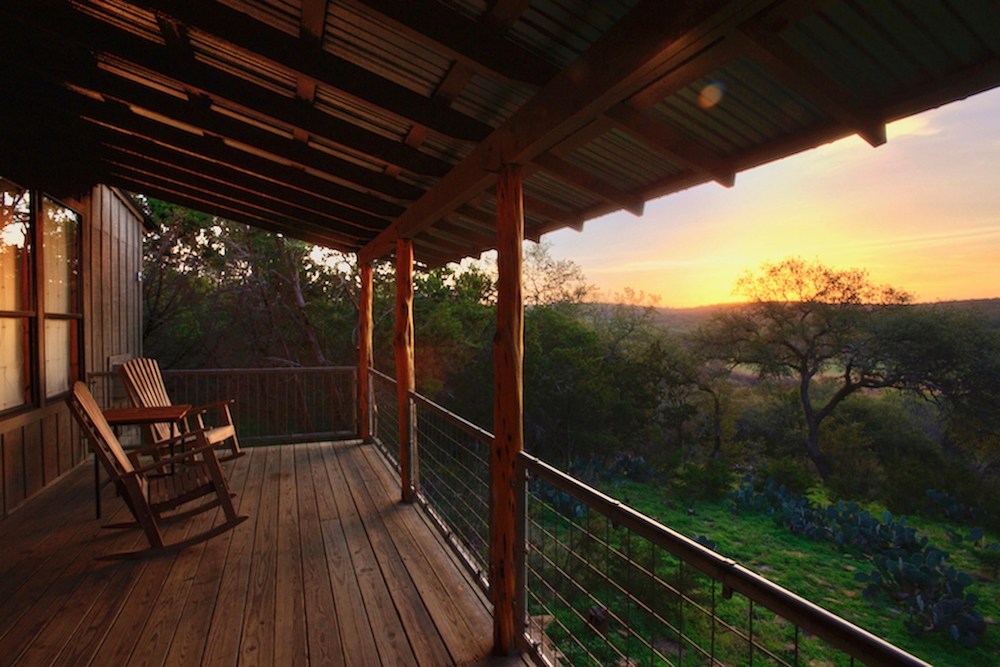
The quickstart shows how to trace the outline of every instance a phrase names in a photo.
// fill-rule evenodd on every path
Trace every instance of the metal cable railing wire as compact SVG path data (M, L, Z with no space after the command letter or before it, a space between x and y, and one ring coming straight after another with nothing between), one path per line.
M492 435L417 394L410 394L416 408L416 436L419 453L420 484L418 497L441 523L446 536L470 563L481 585L485 586L488 576L489 560L489 449L492 443Z
M399 428L397 386L395 379L374 369L369 369L369 375L371 379L372 397L372 434L379 449L392 464L395 470L399 473Z
M550 664L739 665L861 664L926 665L922 661L681 535L523 452L518 461L532 478L527 487L525 580L526 632L528 639Z

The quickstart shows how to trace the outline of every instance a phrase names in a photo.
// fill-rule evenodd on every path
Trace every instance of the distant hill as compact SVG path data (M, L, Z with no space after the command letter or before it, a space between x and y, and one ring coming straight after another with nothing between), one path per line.
M694 330L715 315L740 305L731 303L687 308L674 308L662 307L656 309L656 321L662 325L679 332L684 332ZM976 299L914 304L914 307L923 307L934 306L961 309L974 309L990 320L994 327L1000 328L1000 297L990 299Z

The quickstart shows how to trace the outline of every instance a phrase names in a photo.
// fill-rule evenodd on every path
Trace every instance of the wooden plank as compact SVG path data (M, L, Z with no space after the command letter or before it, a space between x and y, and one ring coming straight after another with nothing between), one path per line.
M46 415L42 420L40 426L41 437L39 443L42 459L42 485L47 486L59 476L59 455L58 428L59 414L54 412Z
M523 327L522 258L524 226L521 168L509 164L501 170L497 190L497 238L498 264L496 333L494 337L494 442L490 457L491 520L490 525L490 570L491 596L494 608L494 651L508 656L516 651L521 625L515 615L518 584L516 512L517 502L514 482L517 454L523 450Z
M220 593L227 565L227 557L235 534L248 531L245 525L205 542L204 548L170 646L162 663L167 667L185 667L189 665L201 664L208 636L208 632ZM234 460L227 472L231 490L238 495L234 500L238 513L246 513L245 499L248 495L247 484L251 456L244 456ZM217 510L214 519L217 523L225 519L221 510Z
M57 463L59 476L68 473L74 466L74 449L79 447L78 443L74 441L73 419L68 410L57 413L56 430L58 457Z
M4 514L8 514L25 500L24 460L23 437L21 428L15 428L2 434L4 485Z
M234 530L227 554L222 580L208 632L201 664L206 665L233 665L239 660L244 613L246 608L258 510L263 501L261 496L265 481L265 464L270 448L247 449L248 469L246 485L240 497L240 512L252 518Z
M264 472L264 481L259 504L256 510L256 528L252 545L252 555L249 580L247 584L247 597L238 662L242 665L274 665L274 636L270 629L275 619L275 606L277 534L277 486L273 482L280 474L280 457L277 449L269 449L266 453Z
M161 591L153 604L153 610L146 622L138 641L141 651L131 659L130 664L136 667L164 664L165 657L178 642L174 635L182 622L186 622L186 603L193 586L200 564L208 543L201 543L183 550L177 554L169 573L161 583ZM184 523L188 534L197 534L207 531L215 524L225 519L219 508L200 514ZM225 534L231 539L232 530ZM213 599L217 589L212 589ZM204 628L201 633L204 638Z
M141 533L134 531L116 533L109 543L92 537L82 542L84 549L76 552L76 558L70 566L60 572L59 578L46 592L42 599L27 613L44 623L44 627L38 627L34 638L19 657L20 664L29 665L52 664L57 658L69 660L61 664L81 664L84 653L75 653L85 646L77 644L76 630L85 624L87 619L105 598L104 593L108 588L129 590L144 566L141 561L124 561L108 565L95 559L104 549L131 550L140 547L145 540ZM114 516L123 520L128 518L128 511L123 507ZM110 611L118 611L115 606Z
M75 548L64 548L56 541L47 542L46 552L36 556L45 561L45 565L19 587L15 593L6 599L0 610L0 627L2 631L0 638L0 655L16 657L25 650L38 635L61 605L71 597L78 585L87 579L85 573L90 569L96 570L95 557L108 548L119 548L135 541L135 534L130 531L105 533L106 539L98 538L99 528L95 522L79 522L71 529L67 539ZM117 521L126 518L119 512L113 515Z
M335 453L330 449L324 450L324 460L331 483L338 490L337 501L341 519L341 526L357 581L364 601L364 605L353 605L342 613L338 603L338 613L357 614L363 609L367 615L367 622L373 628L378 629L380 640L377 644L378 655L383 664L415 664L415 657L409 644L389 589L379 569L374 565L377 561L363 524L359 509L348 491L347 480ZM361 624L366 622L359 617L355 622ZM377 664L373 663L352 663L348 664Z
M322 529L317 501L319 491L315 486L317 469L322 475L321 483L327 481L324 469L310 460L310 453L320 445L307 445L294 448L295 466L295 486L298 512L301 547L302 591L308 641L308 657L311 664L321 665L332 664L346 664L341 636L341 623L337 613L324 546ZM329 489L328 482L321 485Z
M23 431L24 471L25 475L25 497L31 497L44 487L44 455L42 441L41 420L35 420L27 424Z
M7 553L0 561L0 600L9 600L18 589L45 567L46 559L69 544L80 525L93 518L92 506L81 503L69 503L70 511L65 511L67 506L66 499L53 492L34 499L29 507L0 523L0 540L4 543L16 543L18 548ZM74 480L71 491L83 484L89 497L93 497L93 484L90 478L80 478Z
M492 651L492 615L488 607L488 602L453 555L436 528L431 525L422 511L397 505L382 513L385 524L407 568L421 592L421 597L446 643L455 662L465 664L480 660ZM370 488L380 487L387 496L394 494L396 484L382 454L374 447L359 448L367 469L358 464L359 475L365 479Z
M405 561L390 535L382 515L392 515L402 511L413 511L417 508L394 505L388 493L373 493L381 489L365 462L356 460L364 457L358 448L340 448L340 459L350 491L358 507L378 565L393 600L397 601L396 608L415 656L419 664L441 665L454 661L440 635L425 605L426 601L411 577ZM412 552L407 552L408 557L412 558Z
M413 243L406 239L398 239L396 246L396 285L394 350L396 370L399 442L399 459L401 474L401 493L403 501L410 502L414 497L415 473L416 463L411 441L412 413L408 392L415 391L413 301L414 290L413 279Z
M302 554L299 539L300 531L298 501L296 491L296 460L292 447L280 447L280 476L278 480L277 571L275 587L274 644L273 665L295 666L308 664L309 656L303 592Z

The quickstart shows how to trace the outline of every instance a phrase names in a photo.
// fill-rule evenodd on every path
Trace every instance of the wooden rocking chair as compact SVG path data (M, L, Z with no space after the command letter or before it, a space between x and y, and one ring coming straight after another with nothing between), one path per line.
M125 362L120 368L120 373L127 392L133 405L137 407L165 407L173 405L166 390L158 363L154 358L136 358ZM219 461L227 461L243 455L239 443L230 408L231 401L221 401L193 408L188 414L196 419L196 430L204 432L206 440L214 446L221 446L227 443L231 453L221 457ZM156 423L144 426L146 441L153 445L169 441L174 437L172 424ZM203 415L214 411L215 419L213 424L206 426ZM183 440L184 444L190 444L190 440Z
M195 446L169 456L162 455L150 465L141 465L139 457L145 450L137 450L126 453L87 386L79 380L66 400L90 443L95 455L101 462L135 519L134 523L107 525L111 528L142 528L149 543L149 548L101 556L100 559L120 559L153 555L181 549L226 532L248 518L236 514L228 484L212 445L201 432L193 431L184 435L197 441ZM162 527L165 522L189 517L216 507L223 508L224 521L206 531L169 544L164 542ZM186 504L204 498L203 502L191 508L167 515ZM173 467L172 474L161 474L166 467Z

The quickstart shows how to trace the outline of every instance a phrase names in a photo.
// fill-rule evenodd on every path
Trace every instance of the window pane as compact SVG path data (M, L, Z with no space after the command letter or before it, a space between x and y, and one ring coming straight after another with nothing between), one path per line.
M24 353L26 320L22 318L0 318L0 410L4 410L22 405L26 402L27 390L25 372L25 351Z
M78 215L71 210L47 198L42 198L44 271L45 285L44 297L46 313L70 314L79 312L78 293L80 264L78 239L80 222Z
M49 397L68 391L71 383L78 376L78 361L77 357L78 343L77 337L78 321L74 320L66 320L46 319L45 324L45 362L46 392Z
M0 310L13 311L32 309L31 287L28 279L30 242L28 227L31 212L29 191L0 178Z

